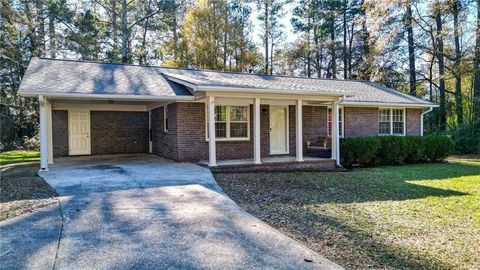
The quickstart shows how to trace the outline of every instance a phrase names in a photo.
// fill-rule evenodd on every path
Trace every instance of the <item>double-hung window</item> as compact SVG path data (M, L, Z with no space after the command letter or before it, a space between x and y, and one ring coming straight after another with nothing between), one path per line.
M248 140L250 136L249 135L249 106L215 106L215 132L216 140ZM206 115L206 120L207 126L206 125L207 140L208 138L208 115Z
M327 120L328 124L328 136L331 136L332 132L332 121L333 117L332 110L330 107L328 110ZM339 108L338 112L339 114L339 136L342 137L343 137L343 108Z
M381 108L378 115L379 125L379 135L405 135L405 109L387 109Z

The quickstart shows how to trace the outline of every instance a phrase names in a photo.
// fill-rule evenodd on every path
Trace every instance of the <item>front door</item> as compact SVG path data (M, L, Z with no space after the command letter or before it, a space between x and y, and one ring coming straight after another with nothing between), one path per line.
M288 129L287 131L288 126L287 122L288 118L288 107L280 106L270 106L270 154L288 154Z
M69 121L68 127L69 139L69 155L88 155L91 153L90 144L90 111L69 111L68 121Z

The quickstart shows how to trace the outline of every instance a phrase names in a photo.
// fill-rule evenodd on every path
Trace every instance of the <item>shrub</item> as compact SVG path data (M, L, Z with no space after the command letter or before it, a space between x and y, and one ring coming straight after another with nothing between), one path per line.
M454 137L455 151L456 153L461 154L480 154L480 137L456 136L458 137Z
M452 141L449 137L436 135L437 136L426 136L422 137L416 136L386 136L364 137L342 138L340 142L342 165L348 168L355 164L362 166L391 165L397 165L402 164L444 160L454 149L454 145Z
M379 150L381 145L380 139L376 137L354 137L346 139L342 138L340 143L341 147L341 154L342 164L346 164L345 167L350 167L354 164L359 164L362 166L368 166L375 165L375 161Z

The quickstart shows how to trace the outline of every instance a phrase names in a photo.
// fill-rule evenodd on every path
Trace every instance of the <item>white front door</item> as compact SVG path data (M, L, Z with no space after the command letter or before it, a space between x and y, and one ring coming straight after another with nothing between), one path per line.
M270 154L288 154L289 150L288 149L288 107L281 106L270 106Z
M90 143L90 111L69 111L68 116L68 122L69 144L69 155L87 155L91 154Z

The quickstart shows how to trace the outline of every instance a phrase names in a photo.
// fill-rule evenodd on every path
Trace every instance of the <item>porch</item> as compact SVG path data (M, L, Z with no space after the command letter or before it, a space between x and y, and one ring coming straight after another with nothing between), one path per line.
M223 93L208 93L205 99L206 128L208 148L208 161L204 159L199 163L211 168L222 167L254 167L258 168L290 163L306 163L332 161L327 164L333 164L332 169L340 165L339 137L343 134L343 114L340 108L341 97L335 96L305 96L277 95L269 97L247 97L239 94ZM238 115L238 111L242 112L244 123L243 130L244 138L232 138L231 134L233 125L229 118L241 119ZM247 141L252 143L244 145L251 149L228 149L234 154L237 150L242 158L226 154L225 144L229 141ZM226 120L221 119L223 114L227 115ZM233 133L236 137L239 133Z
M332 171L336 169L335 160L328 158L323 158L311 156L304 156L303 161L301 162L296 162L296 156L281 155L283 156L274 156L264 157L261 164L255 164L254 159L245 159L223 160L217 161L217 165L209 168L214 172L219 173L229 173L252 172L264 172L309 171ZM208 161L200 161L198 164L202 166L208 167Z

